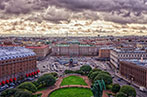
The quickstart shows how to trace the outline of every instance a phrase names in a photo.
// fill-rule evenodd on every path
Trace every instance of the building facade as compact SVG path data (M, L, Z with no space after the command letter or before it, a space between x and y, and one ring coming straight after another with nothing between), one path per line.
M97 47L96 47L92 45L78 44L57 44L59 45L54 45L56 46L52 47L52 55L61 56L94 56L98 55L98 51Z
M8 81L13 79L15 80L20 79L26 76L26 74L30 74L30 75L35 73L37 72L37 68L36 55L32 50L21 47L0 47L0 82L2 82L3 80L3 82L7 80Z
M119 68L119 62L123 60L128 60L135 59L140 60L147 59L147 52L143 50L131 50L133 51L129 50L124 50L118 49L114 49L110 51L110 61L113 66L117 68Z
M48 45L44 45L42 46L26 46L26 48L28 48L32 50L36 53L37 59L37 60L41 60L45 58L50 52L51 54L51 47L50 49Z
M106 60L110 60L110 52L111 48L100 48L99 51L99 56L98 57Z
M147 89L147 62L141 62L137 61L135 62L121 61L120 63L120 67L119 72L121 75L122 76L129 80L131 81L129 82L133 82L139 85L140 86L146 87Z

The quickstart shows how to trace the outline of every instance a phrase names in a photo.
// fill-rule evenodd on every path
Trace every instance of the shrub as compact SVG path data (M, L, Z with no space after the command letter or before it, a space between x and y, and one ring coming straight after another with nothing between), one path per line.
M71 70L70 70L65 70L64 73L66 74L70 74L75 72Z
M81 70L77 70L75 71L74 72L74 73L81 74L82 74L82 71Z
M116 94L116 97L128 97L122 92L120 92Z
M19 89L8 89L4 91L3 91L0 96L1 97L10 97L15 94L15 92Z
M113 84L112 88L112 92L115 93L119 92L120 89L120 85L118 84Z
M120 92L124 93L127 97L136 97L136 92L134 88L130 86L126 85L125 85L121 87Z
M26 91L19 90L18 92L17 90L14 96L15 97L32 97L32 94L30 92Z
M108 84L110 85L106 85L106 89L111 90L112 90L112 88L113 84Z
M34 93L38 90L37 89L35 85L31 82L25 82L21 84L16 88L21 89L25 89Z
M54 77L57 78L58 76L59 75L55 72L51 72L53 73L48 73L50 74Z

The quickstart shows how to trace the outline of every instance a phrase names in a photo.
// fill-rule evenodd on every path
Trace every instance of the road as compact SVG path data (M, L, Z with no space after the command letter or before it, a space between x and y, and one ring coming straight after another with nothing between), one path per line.
M102 62L98 62L102 64L98 65L100 66L100 69L104 70L104 69L108 72L113 76L114 76L113 81L113 83L117 83L121 85L119 86L128 85L128 82L124 80L118 81L119 77L115 75L115 71L111 69L109 65L108 64L104 62L105 63ZM146 93L139 90L139 88L133 85L129 85L135 88L137 95L136 97L147 97L147 91ZM103 67L102 65L103 63ZM101 68L101 66L102 66L102 67Z
M56 72L57 70L58 74L63 74L64 70L67 69L75 69L73 70L77 69L76 70L80 68L81 64L80 66L81 63L86 64L88 64L92 66L93 68L98 67L100 69L104 70L108 72L114 77L113 79L113 83L117 83L121 85L121 86L125 85L129 85L127 84L128 82L124 80L118 81L119 77L115 75L115 71L111 69L111 67L106 63L108 62L103 62L97 61L93 58L87 57L74 57L74 59L78 60L79 64L79 66L74 67L70 68L60 64L59 65L56 61L55 63L55 59L59 58L57 57L48 56L46 59L41 62L40 61L37 67L40 68L41 71L44 71L44 73L51 72ZM132 85L131 86L135 88L137 95L137 97L147 97L147 93L141 92L138 87L136 87ZM64 57L63 58L64 60Z

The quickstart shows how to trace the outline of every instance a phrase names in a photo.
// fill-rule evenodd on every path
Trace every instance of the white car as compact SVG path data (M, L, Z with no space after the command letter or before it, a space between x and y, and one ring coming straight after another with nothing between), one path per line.
M147 91L146 90L146 88L144 87L139 87L139 90L143 92Z

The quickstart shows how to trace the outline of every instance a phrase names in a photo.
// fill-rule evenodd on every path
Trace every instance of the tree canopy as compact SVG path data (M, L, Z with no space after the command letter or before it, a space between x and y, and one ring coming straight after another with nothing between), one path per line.
M115 93L119 92L120 89L120 85L118 84L113 84L112 88L112 92Z
M31 82L25 82L21 84L16 88L21 89L25 89L34 93L37 91L37 87Z
M124 95L125 93L127 97L136 97L136 92L134 88L128 85L125 85L121 87L120 92L124 93Z
M38 78L37 83L42 84L43 87L48 87L54 85L56 81L55 77L53 77L53 76L49 74L46 74Z
M90 65L82 65L84 66L80 67L81 72L82 70L83 75L88 75L89 73L92 69Z
M103 73L98 74L95 78L94 81L99 80L104 80L105 84L108 85L112 83L112 77L110 75Z

